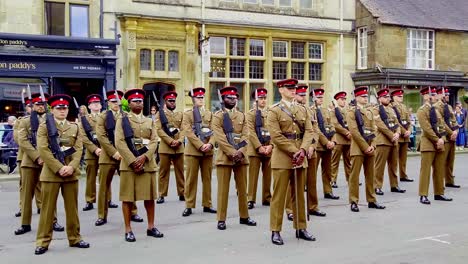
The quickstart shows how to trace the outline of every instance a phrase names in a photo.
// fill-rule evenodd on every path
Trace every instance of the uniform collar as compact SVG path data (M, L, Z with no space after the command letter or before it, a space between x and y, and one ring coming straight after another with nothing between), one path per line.
M285 104L288 108L291 108L293 104L293 101L289 102L283 99L280 101Z

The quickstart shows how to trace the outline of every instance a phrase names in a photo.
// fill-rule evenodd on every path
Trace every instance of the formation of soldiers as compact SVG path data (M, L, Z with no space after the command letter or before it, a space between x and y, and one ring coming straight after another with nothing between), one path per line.
M267 88L257 88L251 95L256 105L246 114L235 109L239 96L236 87L228 86L218 91L222 109L214 113L204 108L205 89L201 87L191 89L189 95L193 101L193 108L182 112L176 110L177 94L172 86L162 97L164 103L161 107L154 94L159 110L152 118L143 116L143 101L149 94L141 89L103 91L104 95L92 94L85 99L91 114L80 115L78 123L66 121L72 100L70 96L62 94L50 96L42 92L30 95L25 103L27 115L16 122L14 129L15 140L19 143L20 185L20 206L21 226L13 233L20 235L31 231L32 202L34 197L40 214L35 254L43 254L48 250L53 231L65 231L56 218L56 207L59 189L64 200L67 236L71 247L88 248L90 244L81 239L78 211L78 183L81 154L85 148L86 172L86 194L84 211L92 210L97 200L97 227L108 223L108 208L119 207L111 201L111 183L116 171L120 177L119 199L122 203L122 211L125 225L124 240L135 243L136 238L130 223L145 221L137 214L136 201L143 201L147 216L147 236L159 238L164 236L155 226L155 203L163 204L168 193L170 167L173 163L179 200L186 202L182 217L187 217L194 213L199 175L202 183L202 205L204 213L217 214L217 229L225 230L231 176L233 173L237 193L240 225L257 226L248 213L257 206L257 189L260 172L262 176L261 205L270 207L270 226L272 244L284 245L281 234L284 215L292 222L298 239L315 242L315 237L306 230L309 216L325 217L326 213L318 209L317 172L320 164L324 199L340 200L333 192L337 185L338 167L342 159L349 190L350 211L359 212L359 175L363 167L368 208L385 209L377 200L377 195L384 195L384 172L387 165L391 192L404 193L398 182L412 182L405 171L409 138L412 130L409 113L403 102L404 90L382 88L376 93L378 105L369 104L369 87L355 87L353 104L347 105L347 92L339 92L334 95L334 110L323 107L325 89L312 89L292 78L276 83L282 101L267 108ZM444 193L445 187L460 188L454 181L453 170L455 142L457 136L456 121L448 101L448 88L423 87L420 92L424 102L417 114L422 132L418 149L421 153L421 166L419 187L420 203L431 204L428 198L429 180L432 169L435 200L452 201ZM213 164L215 164L218 187L216 209L212 206L211 181ZM128 101L130 112L122 111L122 97ZM307 92L312 100L312 106L307 106ZM108 108L101 112L103 101Z

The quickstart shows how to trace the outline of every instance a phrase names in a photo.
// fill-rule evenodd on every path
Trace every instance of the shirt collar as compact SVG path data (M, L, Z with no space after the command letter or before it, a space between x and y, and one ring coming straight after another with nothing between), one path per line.
M292 108L291 107L293 104L292 100L291 102L285 101L287 100L282 99L281 102L285 104L288 108Z

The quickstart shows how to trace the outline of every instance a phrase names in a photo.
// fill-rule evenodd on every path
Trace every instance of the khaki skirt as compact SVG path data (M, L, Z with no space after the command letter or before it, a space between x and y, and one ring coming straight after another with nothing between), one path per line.
M157 195L156 192L156 172L146 172L141 174L137 174L131 171L121 171L120 178L120 193L119 197L120 201L129 202L139 201L144 200L155 200Z

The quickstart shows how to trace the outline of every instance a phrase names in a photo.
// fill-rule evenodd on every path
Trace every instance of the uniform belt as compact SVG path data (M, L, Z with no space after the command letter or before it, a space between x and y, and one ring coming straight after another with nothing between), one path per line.
M284 136L288 139L293 139L295 140L302 139L304 135L304 133L283 133L283 137Z

